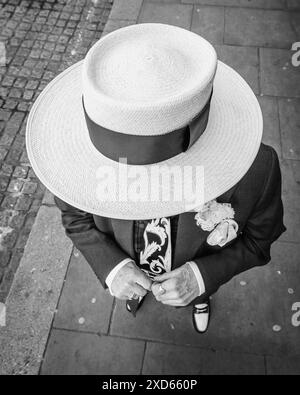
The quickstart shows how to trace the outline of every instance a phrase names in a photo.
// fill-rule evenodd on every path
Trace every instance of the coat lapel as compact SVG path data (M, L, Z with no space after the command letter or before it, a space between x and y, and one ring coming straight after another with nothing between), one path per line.
M112 219L112 226L114 230L115 238L120 246L131 258L135 259L134 249L133 244L133 229L134 221L130 220L124 220Z
M196 212L187 212L179 215L178 226L176 240L175 251L174 256L173 269L180 266L186 262L193 259L202 246L204 246L208 236L208 232L202 230L201 227L197 226L195 219ZM230 189L226 192L217 198L217 201L221 203L230 203L232 196L237 185L236 185Z
M179 215L178 224L173 265L173 269L180 266L184 263L191 259L194 255L194 251L193 246L195 245L195 241L198 241L198 246L203 241L198 239L204 239L204 232L199 232L199 228L197 226L194 218L196 214L195 212L187 212Z

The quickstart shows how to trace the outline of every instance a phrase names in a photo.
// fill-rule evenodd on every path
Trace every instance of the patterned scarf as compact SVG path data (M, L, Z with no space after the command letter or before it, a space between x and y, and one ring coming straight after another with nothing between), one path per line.
M170 219L162 217L164 218L159 218L148 221L143 233L143 243L141 251L139 253L139 261L138 263L141 269L153 279L156 276L162 274L171 270L172 255L171 254L171 230Z

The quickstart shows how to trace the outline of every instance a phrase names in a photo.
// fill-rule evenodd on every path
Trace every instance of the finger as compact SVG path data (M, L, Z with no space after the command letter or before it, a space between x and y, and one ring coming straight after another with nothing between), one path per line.
M179 299L180 297L180 295L178 291L169 291L164 294L160 294L156 296L156 299L159 301L172 300L174 301Z
M132 298L133 294L137 295L139 297L144 297L147 293L147 292L144 288L139 285L135 283L131 284L128 291L127 292L127 296L130 300Z
M118 299L123 300L129 299L133 294L134 293L131 286L128 284L124 285L123 286L120 290L120 288L112 294Z
M186 306L187 304L186 302L175 300L164 300L166 301L161 301L162 304L173 306Z
M171 278L173 278L177 277L179 272L178 271L176 268L175 270L168 272L164 273L161 275L155 277L155 281L160 282L162 282Z
M151 290L152 290L154 296L161 294L163 294L167 291L170 290L174 290L176 287L176 283L177 285L176 279L172 278L161 283L156 283L155 281L153 282ZM163 287L163 291L162 289Z
M138 268L135 272L134 281L136 283L143 287L145 289L151 291L152 281L146 274L139 269Z
M161 293L160 284L155 282L155 281L152 283L151 290L154 296L159 295L157 294Z
M192 293L188 290L185 288L175 288L174 290L168 291L166 293L158 295L156 298L156 299L160 301L171 300L179 300L184 301L188 299L192 296Z

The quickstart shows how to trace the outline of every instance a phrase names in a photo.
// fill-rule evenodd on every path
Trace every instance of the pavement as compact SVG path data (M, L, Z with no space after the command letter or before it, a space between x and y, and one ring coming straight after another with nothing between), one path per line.
M300 40L299 33L300 3L296 0L115 0L103 33L106 34L120 27L143 22L160 22L178 25L191 30L210 40L216 47L219 58L239 71L255 91L262 108L264 119L264 141L275 148L280 158L283 178L283 197L287 230L272 247L272 262L266 266L243 273L221 288L212 298L212 316L209 331L202 336L193 331L190 309L176 309L159 304L149 294L135 319L125 309L124 302L116 300L103 290L85 260L64 235L58 211L54 204L52 195L47 191L28 240L26 248L6 303L6 326L0 329L0 373L5 374L39 374L43 375L64 374L223 374L300 374L300 287L299 283L300 203L300 149L299 128L300 68L293 64L291 46Z

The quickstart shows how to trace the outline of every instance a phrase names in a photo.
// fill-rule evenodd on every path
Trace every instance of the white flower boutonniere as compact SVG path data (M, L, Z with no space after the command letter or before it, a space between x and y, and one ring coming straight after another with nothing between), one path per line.
M230 241L237 237L238 225L233 219L235 214L234 209L232 208L230 203L218 203L215 199L203 205L201 209L195 216L196 224L202 228L205 231L211 232L207 239L207 243L211 245L218 245L222 247Z

